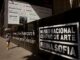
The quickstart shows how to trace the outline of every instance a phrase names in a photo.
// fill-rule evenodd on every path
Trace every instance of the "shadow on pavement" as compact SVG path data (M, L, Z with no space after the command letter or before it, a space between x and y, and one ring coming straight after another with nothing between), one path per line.
M46 60L44 59L38 55L33 55L35 54L28 56L24 56L23 58L27 60Z
M12 46L14 47L10 47L9 49L13 49L18 47L20 46Z
M43 51L38 50L38 48L37 44L32 44L22 41L17 40L13 40L11 41L19 46L12 47L11 49L15 48L20 46L21 47L32 52L34 54L31 55L22 57L23 59L30 60L68 60L70 59L63 58L59 56L51 54L52 53L47 53Z

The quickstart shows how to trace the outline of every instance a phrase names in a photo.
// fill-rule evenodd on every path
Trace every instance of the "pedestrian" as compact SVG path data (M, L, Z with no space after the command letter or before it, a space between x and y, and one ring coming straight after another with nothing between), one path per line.
M6 37L7 49L9 50L10 47L11 35L12 34L8 33L7 32Z

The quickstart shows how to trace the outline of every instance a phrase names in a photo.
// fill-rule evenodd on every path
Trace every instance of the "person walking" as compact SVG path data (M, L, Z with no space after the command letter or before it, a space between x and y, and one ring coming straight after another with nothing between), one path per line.
M5 34L5 37L7 45L7 46L8 51L10 47L10 43L12 39L13 32L11 28L5 28L4 30Z
M12 34L8 33L7 32L6 37L7 49L9 50L10 47L11 35Z

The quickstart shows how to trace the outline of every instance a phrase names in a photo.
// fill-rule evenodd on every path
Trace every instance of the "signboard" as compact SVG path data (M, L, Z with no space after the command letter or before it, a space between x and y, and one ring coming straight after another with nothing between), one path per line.
M33 21L38 20L42 18L44 18L52 15L52 10L48 8L38 6L32 5L28 3L25 3L17 1L8 1L8 24L20 24L19 20L20 22L20 17L24 17L24 19L27 18L27 21L28 23ZM49 14L49 12L50 12L50 13Z
M77 21L76 23L64 24L59 25L47 26L43 27L39 27L39 46L40 50L43 50L47 52L51 52L50 53L58 55L68 59L74 60L78 60L79 58L79 24Z

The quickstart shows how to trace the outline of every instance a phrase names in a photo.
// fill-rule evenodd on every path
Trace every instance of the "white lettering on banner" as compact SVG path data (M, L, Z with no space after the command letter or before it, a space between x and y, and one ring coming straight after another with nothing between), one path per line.
M75 23L66 24L58 25L48 26L40 27L39 30L39 48L43 50L51 53L54 52L54 54L61 55L59 56L65 57L69 59L73 59L72 60L74 59L78 59L78 46L79 46L78 42L79 38L78 40L79 36L78 37L79 33L77 32L79 32L78 27L79 29L79 23L77 22Z
M55 51L62 53L63 53L67 52L67 56L68 55L76 56L74 47L64 46L66 45L62 46L64 45L59 45L55 44ZM71 51L70 49L71 47Z
M51 33L76 33L73 31L73 27L71 28L57 28L51 29ZM49 29L48 28L48 30L49 30Z
M57 33L55 36L54 34L54 39L60 40L59 39L59 35Z
M71 40L71 35L69 33L68 35L64 34L66 35L61 35L60 41L61 40Z
M74 56L76 56L75 49L76 48L64 45L56 44L53 45L45 42L41 42L41 47L45 49L55 50L53 51L57 52L69 55Z
M59 40L70 41L76 41L75 37L75 33L73 29L73 27L70 27L66 28L54 28L50 30L51 29L46 29L40 30L41 35L40 33L40 35L42 38L51 39Z

